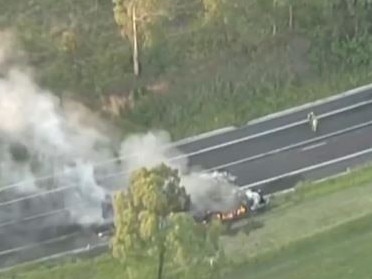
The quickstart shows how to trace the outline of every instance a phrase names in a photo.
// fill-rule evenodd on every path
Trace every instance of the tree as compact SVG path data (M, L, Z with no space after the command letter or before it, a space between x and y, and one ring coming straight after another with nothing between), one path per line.
M223 0L203 0L204 11L204 15L207 21L219 20L223 19L224 13L224 4L225 4Z
M219 244L219 237L222 228L219 221L215 221L207 227L202 224L196 224L192 217L184 212L180 214L174 214L170 216L170 222L171 226L167 238L167 242L169 249L168 253L172 255L173 263L180 269L180 273L183 278L205 278L217 279L220 274L220 268L223 262L224 256Z
M171 0L113 0L114 7L113 9L115 21L119 28L122 36L130 41L132 45L133 71L135 76L140 76L140 46L145 44L151 41L155 29L160 30L155 27L166 19L171 17L171 12L173 4Z
M185 190L180 184L180 180L177 170L172 170L163 164L152 169L143 168L137 171L132 175L130 184L127 190L117 193L114 201L115 223L116 230L112 242L113 255L125 264L130 278L154 278L156 273L158 279L162 278L164 268L168 266L174 270L181 268L182 272L191 263L196 266L206 266L206 257L215 256L219 250L218 239L215 227L209 227L196 224L191 216L184 212L189 209L190 199ZM142 263L138 268L138 261Z
M81 70L77 62L77 54L76 56L77 48L77 37L76 33L72 30L68 29L69 30L64 30L61 35L60 47L60 51L61 49L63 55L63 59L68 58L66 59L70 62L73 69L74 77L74 84L78 84L80 82L81 78ZM60 104L60 106L63 107L63 94L61 91L59 94Z
M204 9L204 13L203 17L205 24L208 24L213 27L217 34L222 33L221 34L225 43L229 42L229 31L227 27L227 23L229 20L229 13L228 13L230 5L225 1L221 0L202 0L203 7ZM216 34L213 34L215 38Z

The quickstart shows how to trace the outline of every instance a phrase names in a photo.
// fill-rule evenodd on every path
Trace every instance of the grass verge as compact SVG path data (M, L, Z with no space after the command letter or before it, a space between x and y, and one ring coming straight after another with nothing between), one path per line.
M342 224L359 218L367 214L372 214L372 166L366 166L355 170L347 175L319 183L315 184L311 183L306 183L298 186L294 192L278 197L273 200L273 208L265 214L256 217L251 222L255 223L256 229L251 230L249 225L235 235L226 236L221 239L225 244L225 248L230 258L235 262L240 262L249 261L258 257L270 251L280 250L294 242L329 230Z
M234 279L247 278L256 279L263 278L290 279L299 278L316 279L321 278L325 279L360 278L370 278L370 274L372 270L370 262L372 255L372 213L347 223L321 234L294 243L287 248L275 253L270 253L263 257L259 260L252 263L245 264L236 269L229 277Z

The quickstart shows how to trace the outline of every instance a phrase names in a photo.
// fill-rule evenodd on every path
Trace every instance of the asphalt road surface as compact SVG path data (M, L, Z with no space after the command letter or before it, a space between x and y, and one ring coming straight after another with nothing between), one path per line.
M361 162L362 158L372 158L372 125L349 133L329 138L323 141L319 141L306 146L296 148L267 157L251 161L241 163L233 164L226 168L233 174L237 176L237 185L244 186L256 185L261 188L265 186L265 193L271 193L292 187L298 182L312 177L307 174L309 173L313 174L320 170L325 177L333 175L335 167L339 164L345 166L345 161L337 161L341 158L360 153L369 149L371 151L352 163L351 160L345 159L348 162L347 167L351 167ZM273 183L265 183L265 181L299 170L304 170L297 174L282 178L281 183L277 183L277 179L274 179ZM318 164L324 164L331 161L330 165L323 168L314 168ZM366 163L363 159L362 163Z
M323 178L340 172L349 167L355 166L372 160L372 125L367 122L372 121L372 104L366 104L337 114L325 116L319 121L319 133L312 133L307 123L296 124L291 127L262 135L263 132L304 120L308 111L311 110L318 114L329 113L361 102L368 102L372 100L372 91L368 90L364 93L351 96L298 112L296 112L229 132L178 146L182 151L195 153L189 156L190 164L203 166L205 168L225 168L238 177L237 183L241 186L262 188L265 193L271 193L292 187L301 180ZM53 233L36 237L32 243L23 243L21 234L15 243L9 243L9 229L0 227L0 268L5 268L21 262L30 261L71 250L98 244L102 241L88 231L77 231L73 227L57 238ZM200 151L214 144L224 145L209 151ZM236 141L232 144L225 144L232 140Z
M319 120L318 132L315 134L312 132L308 123L297 125L293 127L265 135L260 136L253 138L244 139L234 144L221 146L217 149L210 149L206 151L189 156L189 164L194 166L199 165L205 169L209 169L236 161L253 157L252 160L259 155L264 155L269 152L296 144L305 143L314 140L318 137L326 136L337 132L342 133L346 129L351 128L364 123L372 122L372 103L338 114L333 115Z
M357 103L372 100L372 89L367 88L359 93L340 98L324 103L316 105L296 111L292 113L281 115L277 117L260 122L251 125L247 125L225 133L219 134L189 142L178 144L177 147L183 152L188 154L202 149L221 144L234 140L277 128L278 127L303 120L310 111L312 111L317 115L325 113L353 105Z

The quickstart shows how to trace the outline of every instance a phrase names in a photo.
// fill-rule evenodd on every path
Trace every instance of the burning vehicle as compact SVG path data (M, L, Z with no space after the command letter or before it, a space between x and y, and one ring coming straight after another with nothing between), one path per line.
M255 191L250 189L244 190L236 188L234 194L238 201L239 201L235 207L226 211L210 210L202 211L192 210L193 204L191 199L185 211L191 214L196 222L207 224L214 219L218 219L223 223L229 223L237 221L252 215L264 208L269 204L269 198L264 196L260 190ZM112 233L114 226L113 217L114 219L114 213L111 196L108 194L102 204L102 216L105 221L102 225L96 228L96 232L99 237L107 236Z
M260 190L255 191L250 189L246 190L236 189L235 194L239 199L239 204L234 208L230 210L224 211L207 211L203 214L195 214L194 217L195 220L200 222L207 223L214 219L218 219L222 222L233 222L247 217L251 215L256 213L267 206L269 202L269 198L264 196Z

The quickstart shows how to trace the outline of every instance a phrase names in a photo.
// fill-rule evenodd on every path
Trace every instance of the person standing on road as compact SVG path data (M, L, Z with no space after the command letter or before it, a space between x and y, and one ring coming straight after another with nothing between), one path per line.
M317 131L318 121L317 117L315 116L314 112L310 112L307 117L308 120L310 125L313 132L316 132Z

